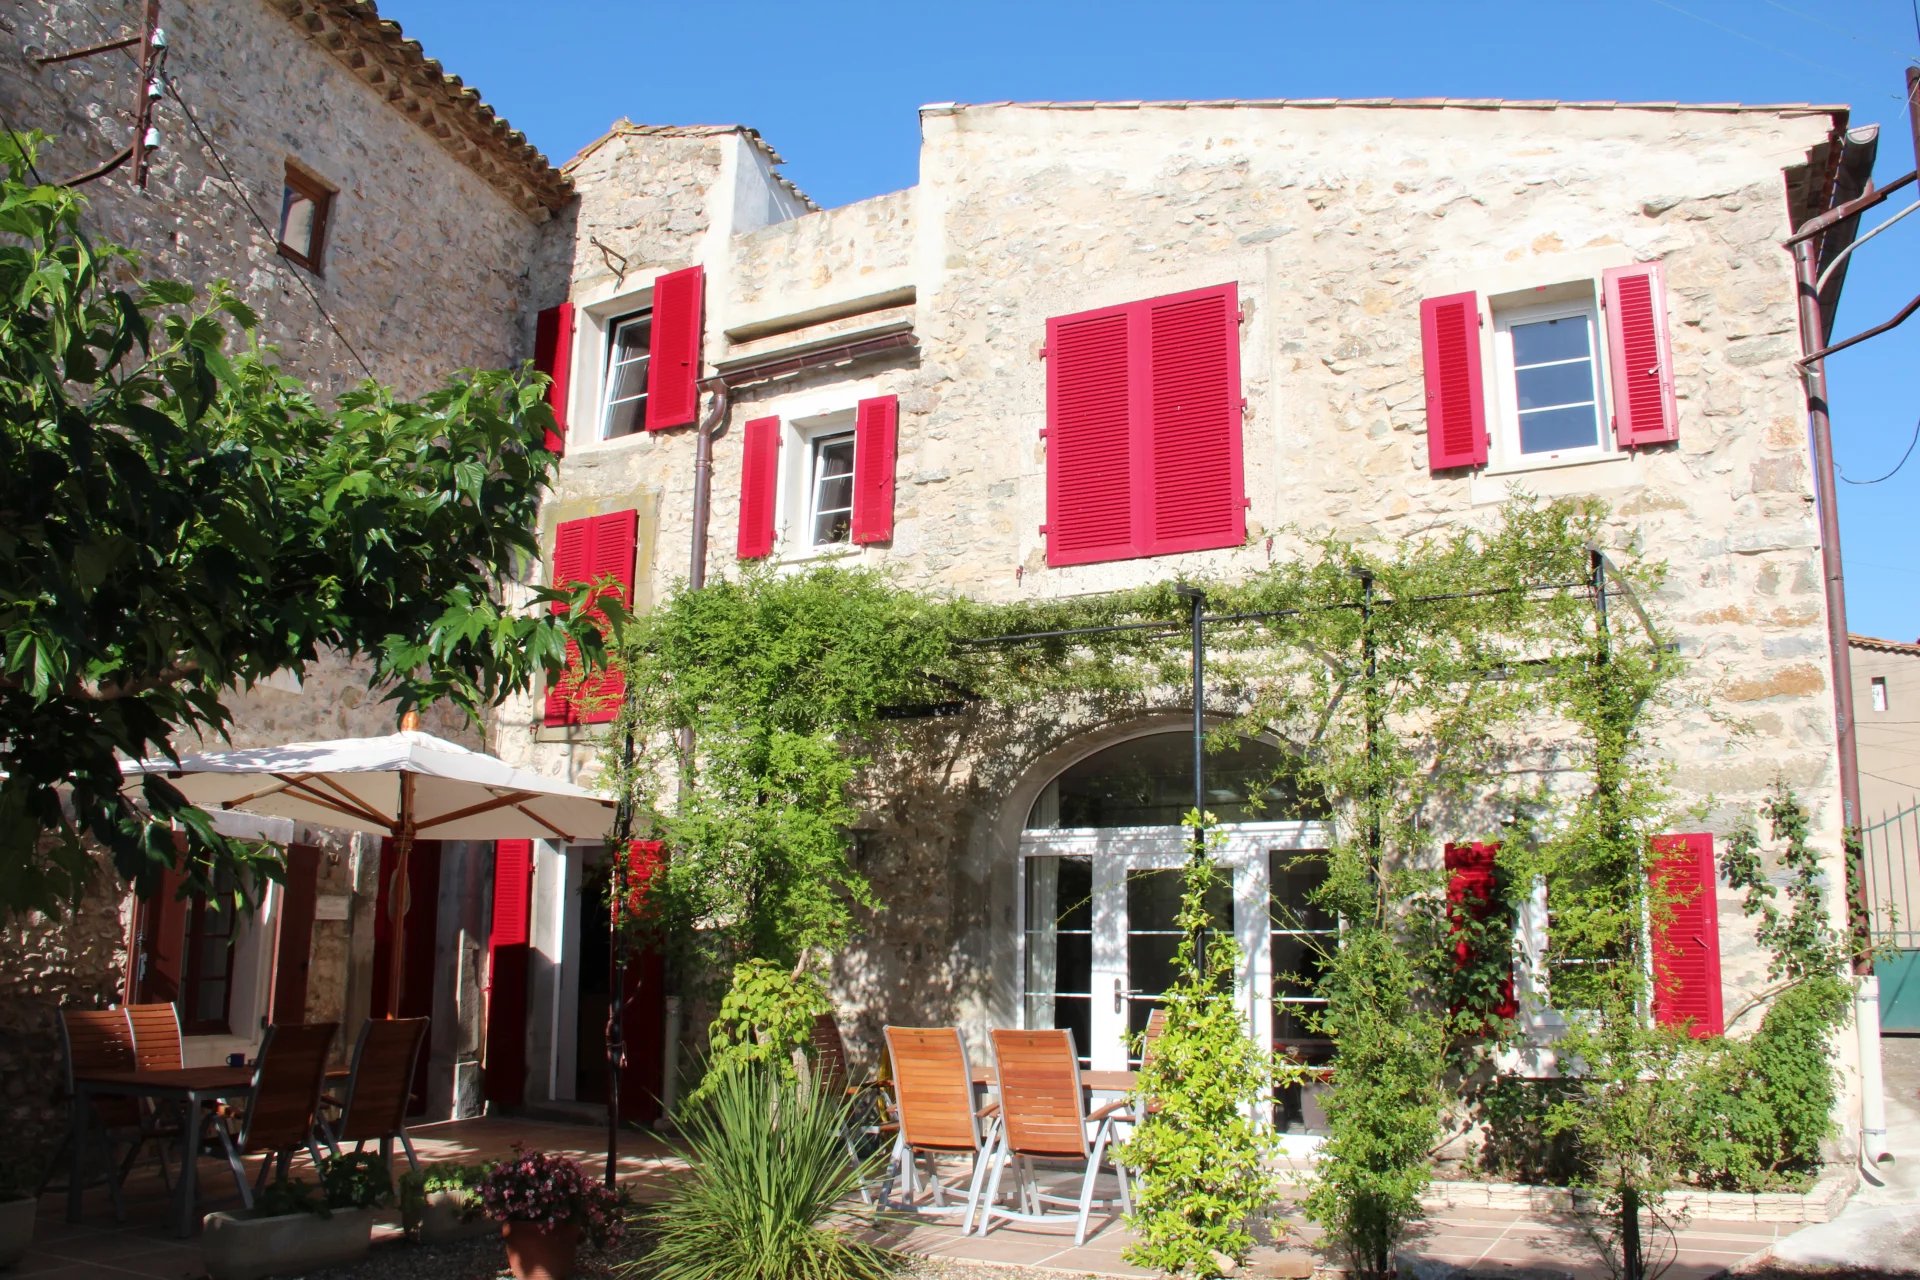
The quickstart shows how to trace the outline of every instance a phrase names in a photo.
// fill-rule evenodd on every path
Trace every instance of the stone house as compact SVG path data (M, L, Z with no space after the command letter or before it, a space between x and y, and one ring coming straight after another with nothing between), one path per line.
M1861 783L1863 821L1875 824L1920 802L1920 747L1916 747L1915 726L1920 724L1920 644L1856 635L1850 637Z
M1781 240L1863 184L1875 142L1837 107L1400 100L936 105L924 108L918 185L824 211L780 174L778 154L752 128L617 125L556 173L361 0L214 0L174 34L174 70L225 154L294 209L317 178L334 192L323 295L346 333L381 333L374 373L410 387L456 366L531 357L550 375L564 458L541 524L549 582L616 577L640 611L689 579L757 563L874 565L911 587L1006 602L1103 592L1187 574L1225 579L1295 554L1323 533L1382 542L1491 519L1510 494L1594 495L1674 566L1661 604L1689 664L1685 695L1745 720L1746 737L1700 716L1669 742L1680 790L1712 806L1680 845L1709 889L1716 842L1781 777L1806 799L1840 882L1841 773L1797 351L1796 281ZM1070 723L972 743L875 798L859 836L860 867L890 907L836 966L837 992L854 1038L871 1042L881 1021L1072 1026L1093 1063L1113 1066L1165 973L1151 941L1169 908L1135 876L1178 860L1183 710L1171 707L1120 722ZM431 1106L460 1115L486 1105L568 1110L603 1098L604 908L584 891L605 849L503 841L418 860L410 931L436 945ZM240 271L318 385L340 386L350 358L312 325L271 244L183 145L163 193L102 198L108 224L186 275ZM1257 1032L1308 1057L1324 1053L1299 1020L1313 995L1281 977L1324 922L1271 927L1271 907L1296 907L1307 885L1284 865L1326 843L1325 825L1302 811L1230 825L1237 926L1252 958L1242 994ZM95 147L116 86L30 65L67 18L105 7L35 4L6 36L0 109ZM589 785L602 768L604 713L560 687L508 703L485 729L486 746L511 761ZM1689 1016L1713 1031L1763 985L1763 961L1731 897L1703 894ZM347 918L308 954L350 1024L363 1013L379 851L357 846L327 875ZM342 684L246 703L248 740L387 729L376 707L339 720ZM644 971L632 1001L632 1097L672 1090L676 1005ZM125 932L99 924L70 985L60 995L108 996ZM1258 742L1218 766L1225 787L1257 776L1279 748ZM1318 1115L1310 1092L1287 1099L1286 1127L1309 1142ZM265 92L263 66L297 69L304 93ZM420 273L442 283L423 314L404 309ZM1858 1055L1839 1046L1856 1106Z

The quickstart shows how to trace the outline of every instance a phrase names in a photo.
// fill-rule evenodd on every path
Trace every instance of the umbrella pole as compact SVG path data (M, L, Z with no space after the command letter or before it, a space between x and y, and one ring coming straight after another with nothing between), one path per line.
M405 919L409 905L408 865L414 839L414 775L410 772L402 772L399 779L400 798L398 827L395 840L395 864L389 882L389 912L392 924L388 979L387 1017L391 1019L400 1017L399 1004L403 981L405 960Z

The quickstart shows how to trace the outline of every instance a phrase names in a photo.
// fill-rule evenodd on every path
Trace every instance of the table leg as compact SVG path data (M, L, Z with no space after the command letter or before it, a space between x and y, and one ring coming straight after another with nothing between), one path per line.
M182 1166L176 1192L176 1235L189 1238L193 1233L193 1219L197 1195L197 1169L200 1156L202 1123L202 1097L197 1091L189 1091L186 1098L186 1115L189 1121L184 1125Z
M76 1083L71 1092L68 1142L69 1162L67 1197L67 1221L80 1222L82 1215L82 1183L84 1164L84 1149L87 1136L86 1121L91 1111L90 1100L84 1085Z

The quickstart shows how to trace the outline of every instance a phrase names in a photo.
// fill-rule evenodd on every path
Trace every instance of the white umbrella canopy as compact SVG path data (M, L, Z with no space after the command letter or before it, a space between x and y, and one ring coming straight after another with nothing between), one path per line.
M144 776L161 774L197 807L215 812L235 811L393 837L396 855L389 879L389 901L393 922L388 1002L389 1016L396 1016L403 976L405 916L408 909L406 867L415 839L483 840L540 838L564 841L594 839L609 830L615 803L569 783L516 768L497 758L414 729L411 714L406 728L382 737L340 739L186 755L175 761L160 759L122 762L128 791L137 791Z

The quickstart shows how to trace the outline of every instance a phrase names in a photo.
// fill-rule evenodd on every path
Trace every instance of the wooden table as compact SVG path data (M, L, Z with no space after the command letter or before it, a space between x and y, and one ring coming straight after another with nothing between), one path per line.
M81 1218L84 1140L93 1115L93 1099L102 1096L122 1096L182 1104L182 1135L184 1156L175 1195L175 1233L183 1238L194 1234L197 1192L197 1164L201 1154L202 1106L211 1101L250 1096L255 1072L251 1067L216 1066L166 1070L135 1070L85 1073L75 1076L70 1123L72 1132L67 1217L71 1223Z

